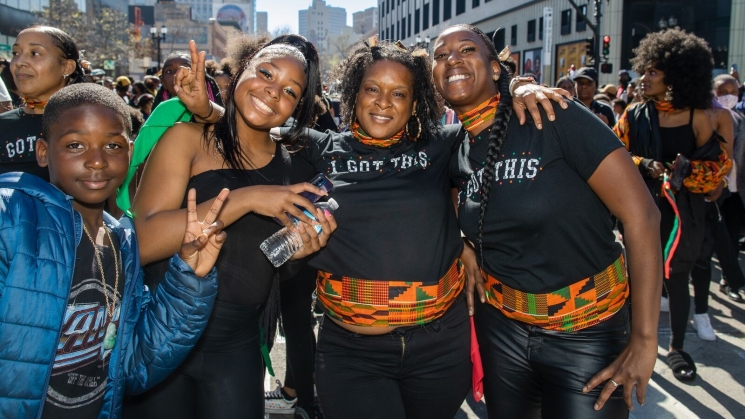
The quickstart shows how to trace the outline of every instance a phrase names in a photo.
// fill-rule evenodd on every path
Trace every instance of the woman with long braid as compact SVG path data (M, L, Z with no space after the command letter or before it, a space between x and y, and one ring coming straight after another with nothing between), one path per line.
M557 121L538 130L538 121L520 125L513 117L509 79L515 63L500 60L494 46L480 30L470 25L456 25L443 32L435 43L433 72L435 84L447 103L458 113L464 129L459 151L451 160L451 172L459 189L457 205L461 229L475 248L485 278L469 277L468 291L478 288L482 304L475 304L475 321L484 368L484 392L490 417L523 418L627 418L634 386L641 404L657 356L657 320L662 268L658 234L659 214L632 160L612 132L589 111L571 102L566 110L557 110ZM611 213L624 222L629 276L620 245L615 242ZM629 302L634 304L634 316L629 329Z

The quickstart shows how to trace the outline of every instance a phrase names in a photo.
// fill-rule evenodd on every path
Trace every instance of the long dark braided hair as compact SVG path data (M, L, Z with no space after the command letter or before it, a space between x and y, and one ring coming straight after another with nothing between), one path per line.
M460 24L453 27L462 27L475 33L481 37L489 52L489 59L499 63L500 75L496 82L500 95L500 99L496 114L493 121L488 141L487 155L481 181L481 196L478 226L478 242L481 266L484 267L483 248L483 231L485 214L488 207L488 201L492 182L495 176L496 162L501 150L503 143L507 137L509 123L513 113L512 100L509 90L509 84L516 67L512 60L500 61L498 53L491 39L482 31L474 26L466 24Z

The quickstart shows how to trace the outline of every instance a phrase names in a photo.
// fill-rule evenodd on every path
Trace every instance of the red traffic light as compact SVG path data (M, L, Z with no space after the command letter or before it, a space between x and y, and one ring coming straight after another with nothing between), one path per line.
M603 42L605 43L609 43L611 39L609 35L605 35L603 38Z

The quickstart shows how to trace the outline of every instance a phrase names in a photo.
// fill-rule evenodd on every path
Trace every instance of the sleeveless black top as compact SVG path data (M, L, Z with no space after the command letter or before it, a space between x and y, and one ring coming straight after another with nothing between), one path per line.
M266 303L276 270L260 249L260 243L283 227L270 218L252 212L245 215L224 230L228 235L215 265L218 272L218 288L217 301L241 305L256 305ZM286 178L291 184L309 181L315 174L306 157L302 157L303 151L290 155L289 162L285 162L279 144L274 157L265 167L254 170L224 169L206 171L194 176L189 181L181 208L186 208L186 195L191 187L196 190L198 204L214 198L224 188L234 190L242 187L260 185L283 185Z
M661 154L662 162L666 163L674 161L679 153L689 158L696 148L696 137L693 128L693 121L694 109L690 109L689 123L685 125L674 127L659 127L659 131L661 142Z

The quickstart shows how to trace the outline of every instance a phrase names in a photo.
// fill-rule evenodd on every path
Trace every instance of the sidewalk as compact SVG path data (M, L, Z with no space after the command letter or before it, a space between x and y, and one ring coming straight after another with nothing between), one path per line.
M630 415L630 419L684 419L693 418L712 419L716 418L737 419L745 418L745 305L731 302L720 292L718 283L712 282L710 289L710 303L709 314L718 339L714 342L700 340L690 324L686 335L685 348L697 363L698 373L696 380L689 384L676 381L667 365L665 356L670 337L670 333L667 313L661 313L658 334L659 341L658 358L652 379L647 388L647 397L645 406L636 405ZM487 419L484 403L476 403L470 395L464 402L455 419ZM284 378L284 341L274 345L272 358L275 370L280 378ZM275 386L272 377L267 376L266 388L271 389ZM272 415L271 419L292 419L291 415ZM718 278L720 273L717 265L712 276ZM745 257L741 253L741 265L745 266Z

